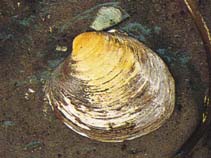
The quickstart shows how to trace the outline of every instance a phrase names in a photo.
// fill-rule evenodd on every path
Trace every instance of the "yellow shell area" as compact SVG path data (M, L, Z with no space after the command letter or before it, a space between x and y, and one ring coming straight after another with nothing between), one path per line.
M82 135L99 141L108 142L119 142L136 138L149 133L157 129L169 118L173 111L175 99L175 93L174 80L164 62L150 49L138 41L130 37L117 33L95 32L88 32L78 35L74 40L72 53L54 72L51 79L47 82L45 90L47 98L58 116L69 128Z
M87 82L87 86L90 86L88 91L92 94L88 96L90 99L89 101L101 106L109 106L110 103L118 99L122 102L126 102L129 97L133 97L130 95L126 95L131 91L125 89L124 85L128 84L134 76L140 72L140 66L138 62L135 58L133 52L130 50L125 51L126 47L120 47L120 44L112 40L105 36L102 36L94 32L90 33L84 33L76 37L73 43L72 59L77 63L72 65L76 72L74 75L74 77ZM96 89L98 91L105 91L100 93L96 93ZM107 45L111 45L111 47L107 47ZM133 95L137 94L135 91ZM123 42L127 45L126 41Z

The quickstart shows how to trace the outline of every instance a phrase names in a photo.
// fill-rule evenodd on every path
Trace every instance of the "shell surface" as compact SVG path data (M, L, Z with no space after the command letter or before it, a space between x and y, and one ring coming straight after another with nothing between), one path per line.
M59 65L53 73L51 79L46 83L45 92L50 104L59 118L70 128L81 135L100 141L107 142L119 142L136 138L149 133L157 129L169 118L173 111L175 102L175 89L174 80L164 62L150 49L140 42L130 37L117 33L95 32L87 32L79 35L73 40L73 49L71 54L64 62Z
M115 7L109 6L111 7L103 7L99 9L96 16L94 20L90 26L93 29L98 31L106 29L119 23L129 17L129 13L128 15L121 7Z

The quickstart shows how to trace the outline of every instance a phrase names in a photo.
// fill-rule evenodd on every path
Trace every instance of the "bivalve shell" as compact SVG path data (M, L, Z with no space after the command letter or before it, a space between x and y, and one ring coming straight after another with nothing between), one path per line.
M86 32L79 35L74 39L72 53L67 57L65 61L59 65L53 73L51 79L45 84L45 92L50 104L59 118L70 128L81 135L100 141L107 142L121 142L125 140L130 140L147 134L157 129L169 118L173 111L175 102L175 87L174 80L167 67L158 55L148 48L142 43L133 38L119 33L99 32Z

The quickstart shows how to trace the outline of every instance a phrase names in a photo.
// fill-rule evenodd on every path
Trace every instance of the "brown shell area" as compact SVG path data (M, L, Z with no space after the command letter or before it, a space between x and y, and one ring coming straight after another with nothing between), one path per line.
M87 32L79 35L74 39L72 54L61 64L57 68L53 73L51 79L46 83L45 92L50 104L57 114L69 128L82 135L97 140L107 142L119 142L136 138L149 133L159 128L172 113L174 108L175 96L175 92L174 81L167 67L161 59L150 49L140 42L130 37L117 33L95 32Z

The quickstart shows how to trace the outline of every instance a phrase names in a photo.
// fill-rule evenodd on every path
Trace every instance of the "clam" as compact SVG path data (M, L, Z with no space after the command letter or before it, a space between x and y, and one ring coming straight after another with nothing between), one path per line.
M167 67L160 57L150 49L140 42L135 39L124 34L112 32L86 32L76 36L73 42L72 53L56 68L52 74L51 79L46 82L45 89L46 96L49 102L56 114L63 122L67 126L79 134L90 138L96 140L104 142L121 142L125 140L130 140L147 134L161 127L173 112L175 101L175 87L174 80Z

